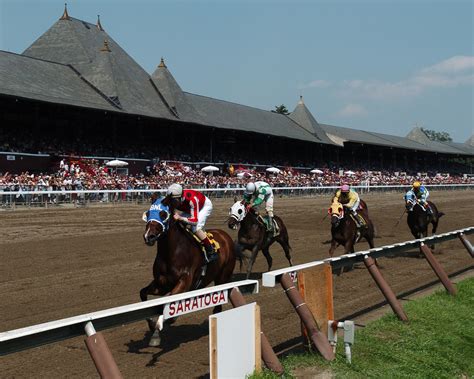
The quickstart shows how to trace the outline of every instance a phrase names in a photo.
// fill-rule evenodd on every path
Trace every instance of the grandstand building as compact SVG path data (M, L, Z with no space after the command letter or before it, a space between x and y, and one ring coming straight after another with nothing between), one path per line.
M319 123L301 99L289 116L183 91L162 59L151 76L136 62L106 33L99 18L95 24L73 18L65 10L61 18L21 54L0 50L0 172L35 171L46 170L59 155L77 155L128 158L131 172L143 170L149 159L177 157L190 161L268 163L294 166L315 167L330 163L335 166L355 164L377 169L393 168L428 170L436 161L440 169L450 169L454 158L459 162L471 162L474 155L474 137L463 143L444 143L430 141L418 127L404 137L363 131Z

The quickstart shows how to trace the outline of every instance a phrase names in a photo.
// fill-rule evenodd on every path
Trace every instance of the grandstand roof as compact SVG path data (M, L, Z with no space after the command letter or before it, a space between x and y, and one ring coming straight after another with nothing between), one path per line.
M294 121L316 137L321 143L334 144L334 141L330 140L326 133L322 128L314 117L304 103L302 96L300 96L300 100L294 110L288 117Z
M351 142L392 147L397 148L451 154L464 155L468 154L473 156L474 152L473 149L466 149L466 146L463 147L457 146L462 144L440 142L429 140L427 136L422 132L426 139L418 135L418 130L408 135L413 138L395 136L381 133L365 131L324 124L320 124L323 129L331 139L338 139L344 142Z
M301 99L289 117L268 111L199 95L183 92L167 67L163 59L151 76L136 62L107 34L99 20L93 24L70 17L66 8L63 16L20 55L0 50L0 94L27 98L55 103L134 114L179 121L219 128L259 133L317 143L342 145L347 141L367 144L454 154L473 154L474 136L463 144L427 141L425 133L413 130L407 138L346 128L318 123Z
M200 116L207 124L222 128L261 133L277 136L284 136L295 139L314 142L323 143L302 127L284 115L263 110L243 105L185 92L185 95L190 104L196 109Z
M474 147L474 134L472 135L471 136L471 137L466 140L464 144L468 145L472 147Z

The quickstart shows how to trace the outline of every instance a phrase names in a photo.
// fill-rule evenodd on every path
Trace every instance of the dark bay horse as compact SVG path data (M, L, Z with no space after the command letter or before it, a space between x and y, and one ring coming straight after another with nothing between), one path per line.
M329 209L328 212L331 217L331 234L332 236L329 254L332 257L337 246L343 245L345 250L344 254L350 253L354 253L354 246L362 237L366 240L371 248L375 248L374 241L375 234L374 230L374 226L368 215L368 209L366 203L360 199L359 212L366 222L366 227L359 233L357 233L357 226L349 211L345 212L342 204L338 203L333 203Z
M149 285L140 290L140 299L146 302L148 295L162 296L181 293L205 287L212 282L217 285L226 283L230 281L236 262L234 243L230 236L224 231L217 229L208 230L220 246L217 260L205 267L205 261L199 245L181 223L173 219L174 208L173 199L166 197L161 199L154 195L152 199L152 204L148 212L143 217L146 222L145 232L143 236L145 243L149 246L153 246L157 241L157 252L153 266L153 279ZM150 342L150 346L157 346L160 342L160 330L162 326L162 316L160 315L157 329L157 323L149 321L150 329L155 330ZM219 312L222 307L217 305L214 309L214 313Z
M230 209L228 223L228 228L235 229L240 228L238 232L237 244L236 248L238 257L242 258L242 252L249 249L251 252L247 269L247 279L249 279L258 251L262 250L268 265L268 271L271 270L273 260L268 249L275 241L279 243L285 251L285 255L291 267L292 265L292 260L290 252L291 248L289 244L289 240L287 228L281 218L275 215L274 219L278 225L279 231L278 235L274 236L270 236L264 224L258 219L258 215L251 209L247 212L245 205L240 201L236 201Z
M428 202L433 214L429 214L427 210L417 200L415 195L407 193L405 196L405 206L408 214L407 217L407 223L412 234L416 239L426 237L428 236L428 228L429 224L432 224L432 234L435 234L438 226L439 220L444 214L443 212L439 212L435 204L428 200Z

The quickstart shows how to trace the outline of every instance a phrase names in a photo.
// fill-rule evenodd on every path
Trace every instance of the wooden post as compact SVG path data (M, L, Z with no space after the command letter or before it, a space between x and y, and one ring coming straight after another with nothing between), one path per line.
M217 319L211 317L210 320L210 349L211 359L210 359L212 366L211 364L210 371L210 379L217 379Z
M422 242L420 246L421 251L432 268L448 292L452 295L456 295L457 291L449 279L446 273L442 267L436 259L432 253L429 247Z
M256 304L255 307L255 372L260 373L262 369L262 363L261 365L262 358L261 335L262 337L261 330L261 317L260 308L258 304Z
M299 290L304 300L315 319L322 332L327 335L327 328L321 327L327 325L329 320L334 320L333 295L332 268L329 264L325 264L306 269L298 272L298 284Z
M106 379L121 379L123 378L102 334L100 332L91 335L86 338L85 341L86 346L93 360L97 370L101 378Z

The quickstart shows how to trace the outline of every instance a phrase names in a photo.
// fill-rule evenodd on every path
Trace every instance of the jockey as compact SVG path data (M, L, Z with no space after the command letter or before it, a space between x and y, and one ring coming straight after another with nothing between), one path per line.
M333 199L333 203L338 202L342 204L346 209L349 209L355 220L358 227L363 227L367 224L364 219L357 211L359 207L360 203L360 199L358 194L346 184L344 184L337 190Z
M427 211L429 215L433 213L431 208L427 200L429 195L429 192L426 187L421 184L420 181L415 181L413 184L411 189L406 193L406 197L411 197L409 196L414 195L416 198L418 203L424 207Z
M204 229L205 224L207 219L210 215L213 207L210 199L198 191L188 189L184 190L180 184L174 183L167 190L167 195L178 200L177 210L173 216L175 220L180 221L191 226L192 232L198 237L205 249L205 260L209 263L217 259L218 257Z
M269 232L273 232L273 203L274 199L272 190L269 184L265 182L262 181L252 182L247 183L244 193L244 197L243 201L249 208L253 208L257 209L265 201L265 208L267 215L268 219L268 223L267 228Z

